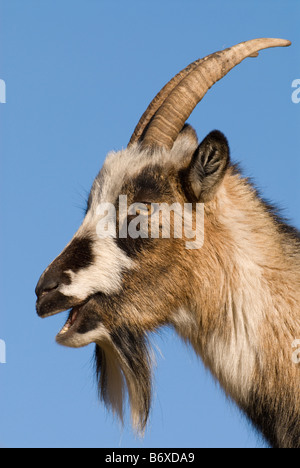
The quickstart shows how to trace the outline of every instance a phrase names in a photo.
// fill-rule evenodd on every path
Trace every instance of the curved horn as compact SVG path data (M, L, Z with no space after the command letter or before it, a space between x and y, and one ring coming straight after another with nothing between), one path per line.
M146 129L142 142L142 148L155 147L162 147L167 149L171 149L178 135L187 119L209 89L232 69L247 57L254 57L258 55L258 51L266 48L291 45L291 41L280 39L262 38L243 42L232 47L210 55L194 62L173 78L161 91L154 99L141 119L136 129L130 142L131 143L142 137L142 132Z
M152 118L165 100L170 94L177 85L193 70L203 61L203 59L199 59L194 62L190 64L173 77L160 91L151 102L137 124L129 142L128 146L132 145L139 140L142 136L145 129L149 123Z

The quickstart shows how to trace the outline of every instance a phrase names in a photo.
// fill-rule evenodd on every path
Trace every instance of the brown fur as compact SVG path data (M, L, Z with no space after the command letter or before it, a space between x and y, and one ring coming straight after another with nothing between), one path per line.
M251 405L252 394L260 395L264 403L270 399L268 408L263 408L257 397L257 406L254 413L272 412L272 405L279 406L286 419L298 417L300 405L298 387L300 374L299 367L292 362L292 342L298 335L300 326L299 307L299 241L292 235L284 235L281 226L259 198L252 187L230 166L216 198L205 206L205 243L201 250L187 251L182 241L164 239L153 243L150 256L147 248L138 254L138 266L134 271L124 275L126 289L116 301L121 307L122 312L119 326L113 309L112 316L107 318L104 325L113 331L116 327L137 327L142 337L144 331L151 331L162 325L172 323L183 338L190 341L205 363L219 380L227 393L247 412L256 424ZM255 311L255 302L245 306L249 314L259 315L258 329L251 324L252 317L239 317L240 311L233 308L228 298L240 287L241 268L239 263L234 261L236 251L246 264L253 263L261 274L260 282L265 300L259 306L263 310ZM236 338L235 334L240 332L237 322L243 327L244 352L234 357L237 361L246 359L248 347L256 358L248 378L249 388L241 390L242 383L235 377L232 381L223 371L223 362L233 359L227 348ZM281 421L277 421L279 428L274 427L263 430L266 437L274 446L284 444L295 444L294 435L288 436L289 426L283 427ZM167 178L173 189L177 190L178 182L171 170ZM182 322L176 311L183 308L189 311ZM255 301L256 291L251 289L251 281L249 281L249 293ZM237 371L243 366L243 362L237 362ZM186 201L181 193L181 202Z
M119 187L109 191L108 174L115 172L107 165L104 172L98 176L102 186L107 186L108 193L126 194L129 202L195 202L194 186L196 182L199 200L205 186L205 207L204 244L200 250L186 250L185 239L115 239L118 248L132 260L131 266L123 267L120 288L108 293L95 293L87 298L79 308L78 319L65 336L59 337L58 341L69 346L81 346L93 340L96 344L96 364L99 381L100 396L122 419L125 385L128 389L134 425L143 431L149 414L151 395L151 357L147 345L147 333L165 325L173 325L179 334L192 345L227 393L244 411L273 447L300 447L299 413L300 409L299 385L300 367L292 361L292 342L299 337L300 321L299 311L300 259L299 234L280 220L272 209L261 200L252 185L240 175L236 168L226 163L228 157L225 138L214 131L197 150L196 134L187 127L180 135L169 155L162 151L154 155L141 154L140 167L122 177ZM45 313L39 301L45 301L44 294L40 293L58 267L55 260L43 276L37 292L42 296L37 303L40 316ZM87 214L93 220L91 213L97 200L99 184L95 183ZM80 237L87 231L94 244L92 224L90 220L87 229L84 223L80 229ZM54 310L56 289L47 292ZM189 173L197 167L198 181ZM132 148L129 157L139 151L138 146ZM110 165L115 160L111 155ZM72 248L72 241L67 248Z

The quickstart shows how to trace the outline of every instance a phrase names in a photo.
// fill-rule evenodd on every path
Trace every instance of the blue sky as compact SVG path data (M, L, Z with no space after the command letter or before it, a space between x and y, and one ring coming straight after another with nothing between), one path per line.
M193 60L242 41L258 37L280 37L292 40L292 48L264 50L257 59L247 59L212 89L189 119L201 139L214 128L224 131L229 141L233 160L240 162L245 174L251 176L265 197L277 203L292 223L300 227L299 202L299 183L300 169L299 146L300 105L292 102L292 81L300 77L300 40L299 23L300 5L298 1L173 1L29 0L0 0L0 78L6 82L6 104L0 104L0 195L1 203L0 338L6 342L6 364L0 364L0 447L260 447L264 445L240 413L227 399L193 352L180 341L172 330L162 330L152 340L159 349L155 374L155 392L149 427L143 440L137 439L130 428L128 414L123 429L97 400L92 358L93 346L77 350L59 347L53 339L64 322L65 313L43 321L36 316L34 289L40 274L71 238L81 222L89 189L109 150L125 147L137 121L151 99L172 76Z

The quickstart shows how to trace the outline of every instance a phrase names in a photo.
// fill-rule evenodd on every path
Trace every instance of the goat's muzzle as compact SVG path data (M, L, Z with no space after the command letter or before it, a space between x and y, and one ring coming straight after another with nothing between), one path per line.
M44 271L39 280L35 290L37 298L36 305L37 314L41 317L47 317L66 310L78 305L78 301L74 297L66 296L59 291L59 287L62 283L62 274L58 270L55 264L53 264Z

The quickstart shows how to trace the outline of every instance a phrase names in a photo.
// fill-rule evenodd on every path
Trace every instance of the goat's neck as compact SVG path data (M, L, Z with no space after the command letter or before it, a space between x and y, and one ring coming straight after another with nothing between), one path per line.
M297 434L287 435L278 422L279 412L289 415L291 420L298 414L300 406L299 393L295 396L295 389L299 387L300 376L299 367L292 360L294 339L300 338L299 290L300 280L299 244L290 237L285 237L280 231L276 222L250 185L236 174L229 172L216 199L206 207L205 240L203 248L198 252L201 269L195 272L193 285L195 301L179 310L174 321L175 326L180 335L191 343L204 362L218 379L226 391L246 412L273 445L288 444ZM263 425L266 420L259 421L254 418L265 411L269 412L269 421L273 421L274 430L272 434ZM253 411L254 403L258 407Z

